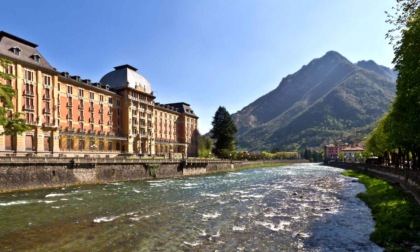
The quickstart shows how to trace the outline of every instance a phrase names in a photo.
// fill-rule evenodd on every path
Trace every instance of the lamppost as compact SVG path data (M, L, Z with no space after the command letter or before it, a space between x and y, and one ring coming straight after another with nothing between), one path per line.
M230 153L229 155L230 159L230 163L232 163L232 154Z

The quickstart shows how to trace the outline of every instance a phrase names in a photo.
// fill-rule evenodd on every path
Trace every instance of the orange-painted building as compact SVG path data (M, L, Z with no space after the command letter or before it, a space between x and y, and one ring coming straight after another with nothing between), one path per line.
M87 79L83 79L65 72L59 72L48 63L37 50L37 45L8 33L0 31L0 57L9 60L10 64L0 70L16 76L14 80L4 84L11 85L18 92L14 102L16 110L25 116L27 124L31 126L31 130L16 136L0 135L0 155L20 155L35 154L39 156L107 156L111 157L123 154L141 155L188 156L196 156L198 152L197 140L198 134L198 118L187 103L178 103L164 104L156 103L150 83L130 65L123 65L104 75L99 82L94 83Z

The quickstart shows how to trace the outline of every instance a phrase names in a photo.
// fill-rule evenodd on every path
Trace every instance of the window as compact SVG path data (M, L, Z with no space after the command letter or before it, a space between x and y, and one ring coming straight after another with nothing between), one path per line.
M51 89L47 88L44 90L44 97L43 98L47 100L51 99L50 98L50 90Z
M67 141L67 150L72 150L73 148L73 139L72 138L68 138Z
M73 115L72 110L72 109L71 106L68 110L68 114L67 119L72 119L72 113Z
M67 87L67 92L68 94L72 94L73 92L72 93L73 87L69 85Z
M25 88L24 95L27 95L34 96L34 85L30 83L25 83Z
M104 150L104 142L103 141L99 141L99 150L102 151Z
M91 150L95 150L97 146L96 145L94 141L95 140L90 140L90 141L89 145Z
M14 54L19 56L21 51L21 49L17 47L13 47L9 49L11 50L10 51L14 53Z
M45 116L44 117L44 122L46 125L50 125L50 117L51 116L47 115Z
M48 114L51 113L50 106L50 101L46 100L48 101L44 101L44 114Z
M108 99L108 103L110 104L114 104L113 103L112 97L109 97Z
M107 149L108 151L112 151L112 142L108 142L108 146Z
M26 123L28 124L32 124L36 123L34 121L34 114L32 113L26 113Z
M15 149L13 144L13 140L14 140L13 136L9 135L6 135L4 136L5 140L5 150L13 150Z
M94 97L94 92L90 92L89 95L90 99L92 99L93 101Z
M79 89L79 96L82 97L84 96L84 90L83 89Z
M44 83L42 84L49 86L51 86L52 82L51 76L47 75L43 75L43 79Z
M4 72L7 74L14 75L14 66L12 65L7 65L7 67L6 67ZM12 79L6 79L5 81L7 85L12 85Z
M34 109L34 101L33 97L26 97L25 100L25 110L33 111Z
M29 69L26 69L25 67L24 74L24 79L27 81L33 82L35 80L34 75L34 71Z
M34 55L31 56L31 57L34 61L39 62L40 62L40 57L41 59L40 55L36 54Z
M72 102L72 98L70 96L68 99L67 105L68 107L72 107L73 106Z
M104 96L102 95L100 95L100 102L103 102L104 100Z
M25 150L28 151L33 151L34 149L33 140L33 136L28 135L26 136L25 137Z
M83 139L80 139L79 142L79 150L84 150L85 149L84 145L85 147L85 143Z
M50 146L50 137L48 136L44 136L44 151L51 151Z

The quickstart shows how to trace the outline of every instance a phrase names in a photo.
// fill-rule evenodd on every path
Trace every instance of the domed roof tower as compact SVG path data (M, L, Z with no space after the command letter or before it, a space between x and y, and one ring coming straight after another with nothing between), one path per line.
M144 89L144 92L148 94L152 94L152 89L150 84L146 78L138 73L137 74L137 69L127 64L115 67L114 66L114 71L108 73L101 78L100 83L104 85L109 84L110 88L117 89L128 87L136 89Z

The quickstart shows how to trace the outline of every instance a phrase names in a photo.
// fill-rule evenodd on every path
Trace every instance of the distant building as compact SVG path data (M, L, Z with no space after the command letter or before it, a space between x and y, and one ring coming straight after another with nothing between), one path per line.
M361 161L358 159L361 153L364 152L365 148L360 146L349 146L342 149L340 151L344 153L345 161L346 162L356 162Z
M327 162L331 160L336 160L340 159L340 153L343 153L344 157L343 161L350 162L355 162L359 153L361 153L365 150L364 146L360 143L357 145L352 145L344 144L346 145L334 144L329 144L324 146L324 150L325 160Z
M61 155L74 156L95 155L112 157L121 154L197 156L198 151L197 141L198 131L198 119L189 104L182 102L178 103L162 104L157 103L150 84L143 76L137 73L137 69L129 65L118 66L112 71L104 75L98 83L94 83L87 79L83 79L76 75L71 75L67 72L59 72L49 64L37 49L37 45L33 43L5 32L0 32L0 57L12 61L6 68L0 70L15 75L15 79L7 84L12 86L18 92L14 102L16 111L21 113L25 116L27 124L31 126L31 130L16 136L0 135L0 155L12 154L19 155L31 154L57 156Z
M335 160L339 158L339 154L342 147L343 149L343 146L333 144L329 144L329 145L324 146L324 153L326 161L331 160Z

